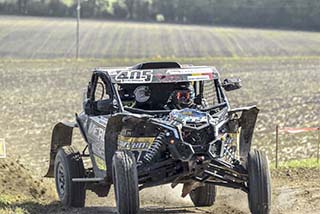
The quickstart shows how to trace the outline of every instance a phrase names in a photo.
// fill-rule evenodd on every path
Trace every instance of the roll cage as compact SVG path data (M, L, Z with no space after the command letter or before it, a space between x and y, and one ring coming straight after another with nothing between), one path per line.
M138 114L150 114L152 115L157 114L165 114L170 112L172 110L157 109L147 110L136 108L125 107L123 104L118 91L118 85L122 83L115 82L116 76L113 71L109 71L98 69L94 69L92 75L91 80L88 84L86 95L84 102L84 108L85 112L89 115L99 115L111 113L119 113L127 111ZM107 92L111 95L109 99L114 103L114 109L110 112L100 112L96 110L95 92L97 85L98 78L101 78L104 84L106 92ZM229 109L231 108L222 88L222 84L219 78L213 78L210 80L214 83L212 86L213 93L215 93L217 98L217 104L213 106L206 108L200 110L202 111L208 111L222 107L227 107L229 111ZM192 81L195 91L196 99L202 99L204 96L204 80L200 80ZM156 80L155 82L141 83L142 84L146 84L161 83ZM176 82L187 81L183 79ZM174 82L174 80L170 79L170 82ZM166 80L164 83L168 83ZM132 84L131 82L126 84ZM165 77L168 78L168 76Z

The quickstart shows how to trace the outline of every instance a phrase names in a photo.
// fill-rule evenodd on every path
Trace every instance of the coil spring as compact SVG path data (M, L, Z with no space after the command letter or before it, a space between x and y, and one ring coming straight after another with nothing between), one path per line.
M165 139L165 135L164 133L160 133L156 138L151 146L144 156L142 162L145 163L150 163L158 153L161 147L164 143Z

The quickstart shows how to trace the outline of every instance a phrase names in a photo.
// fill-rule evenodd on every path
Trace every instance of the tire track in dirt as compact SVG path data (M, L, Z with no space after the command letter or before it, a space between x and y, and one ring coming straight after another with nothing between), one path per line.
M55 195L53 180L44 179L31 176L32 172L26 168L20 163L9 159L5 159L0 162L0 214L5 210L9 210L24 209L27 213L48 214L85 214L98 213L111 214L116 213L114 195L112 189L108 197L104 198L99 198L89 191L87 191L87 199L85 208L77 209L69 209L63 208ZM168 184L160 187L149 188L140 192L141 210L141 214L173 214L192 213L196 214L200 213L215 214L240 214L249 213L246 193L239 190L218 187L217 199L214 206L198 208L194 207L189 197L183 198L180 197L182 186L181 184L173 190ZM312 169L284 169L272 171L273 188L272 201L272 214L292 213L294 214L303 213L316 213L320 208L320 168L314 168ZM13 200L10 204L5 200L9 194Z
M199 213L205 213L216 214L220 213L227 214L239 214L250 213L248 206L246 193L241 191L222 187L218 187L218 193L216 201L214 205L209 207L198 208L194 207L189 197L183 198L180 197L182 187L181 185L173 189L168 185L147 189L142 191L140 195L141 207L141 214L154 214ZM273 182L272 209L272 214L291 213L297 214L300 213L316 213L320 208L320 182L319 184L320 169L282 169L272 171ZM87 214L94 212L99 213L115 213L115 205L113 192L106 198L97 198L91 193L87 194L88 198L87 208L82 209L70 210L63 213L70 214L76 213Z

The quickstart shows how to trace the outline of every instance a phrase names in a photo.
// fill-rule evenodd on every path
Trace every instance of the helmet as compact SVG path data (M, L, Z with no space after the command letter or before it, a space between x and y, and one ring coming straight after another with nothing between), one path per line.
M193 102L195 95L194 89L192 85L188 82L187 82L179 85L177 90L174 91L172 95L172 102L178 109L183 108L190 107L193 103Z

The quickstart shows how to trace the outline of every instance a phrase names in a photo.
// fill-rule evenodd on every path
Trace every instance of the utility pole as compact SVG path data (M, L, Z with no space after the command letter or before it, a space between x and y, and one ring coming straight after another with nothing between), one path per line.
M80 42L80 19L81 5L80 0L77 0L77 9L76 7L77 13L77 24L76 39L76 59L80 58L79 57L80 47L79 48Z

